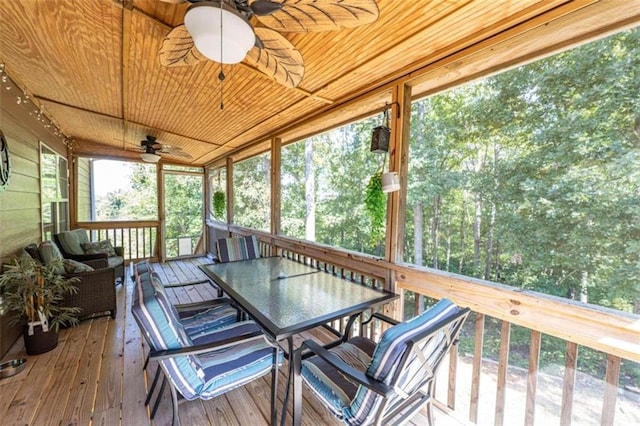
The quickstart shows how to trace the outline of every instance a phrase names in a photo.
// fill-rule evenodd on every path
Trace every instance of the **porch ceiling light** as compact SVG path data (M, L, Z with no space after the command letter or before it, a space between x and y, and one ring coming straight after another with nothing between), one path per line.
M141 157L143 161L151 163L156 163L160 160L161 156L157 154L145 152L140 154L140 158Z
M218 4L211 2L203 2L192 5L185 14L184 23L187 30L191 36L198 51L208 58L219 63L228 64L233 64L241 62L249 51L255 44L255 34L250 24L236 11L222 2Z

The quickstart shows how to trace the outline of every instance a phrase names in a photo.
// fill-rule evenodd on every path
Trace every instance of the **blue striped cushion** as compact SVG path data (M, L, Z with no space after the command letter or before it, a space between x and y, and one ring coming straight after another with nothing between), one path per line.
M340 419L344 419L344 411L348 409L358 390L358 385L348 380L332 366L319 357L313 357L302 362L301 376L309 385L316 395L331 410L334 415ZM364 373L367 369L371 362L371 358L375 348L375 342L363 337L355 337L330 351L352 367Z
M383 334L374 354L371 366L367 369L367 374L376 379L385 382L391 377L401 358L407 348L407 344L412 338L428 329L438 322L442 321L458 313L460 309L452 302L446 298L440 300L438 303L426 311L410 320L390 328Z
M367 370L366 374L378 380L389 384L402 357L408 348L408 342L419 334L428 330L441 321L447 320L458 313L460 309L448 299L442 299L430 309L408 321L392 327L384 333L373 354L371 365ZM383 402L383 398L361 386L348 408L343 411L344 421L351 425L359 425L368 423L374 420L374 416ZM411 378L411 373L415 372L404 371L397 385L404 389L405 381ZM429 360L429 348L423 351ZM387 403L393 405L394 400L401 397L397 396ZM441 333L438 340L442 341L445 333Z
M210 399L250 382L270 372L273 366L273 349L263 338L246 342L240 343L230 347L199 355L199 360L205 373L203 386L200 390L199 396L204 399ZM259 331L259 327L252 321L244 321L219 328L205 337L201 341L213 342L246 332ZM283 363L283 352L279 350L277 364ZM190 399L188 395L184 395L186 399Z
M153 350L175 349L192 345L191 341L175 314L175 309L164 293L157 292L151 282L152 274L144 274L139 276L134 287L133 301L131 310ZM204 373L196 356L183 356L160 361L168 376L173 376L177 378L174 383L180 394L191 394L201 387Z
M236 322L237 314L237 310L229 305L227 304L209 308L183 312L184 311L178 311L179 320L188 336L194 344L200 344L199 339L217 328Z
M217 240L216 244L218 255L218 260L224 263L234 261L253 259L260 257L257 239L255 235L249 235L251 236L228 238L224 238Z
M153 268L151 264L148 260L143 260L133 265L133 278L134 282L140 275L153 272Z

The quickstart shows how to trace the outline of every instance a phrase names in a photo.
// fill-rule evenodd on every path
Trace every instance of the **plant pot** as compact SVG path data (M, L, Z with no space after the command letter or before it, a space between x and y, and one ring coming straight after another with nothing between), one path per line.
M29 355L35 355L47 352L54 349L58 343L58 333L50 329L46 332L42 332L42 327L39 325L34 326L34 331L33 335L28 335L28 326L25 325L23 329L23 334L26 352Z

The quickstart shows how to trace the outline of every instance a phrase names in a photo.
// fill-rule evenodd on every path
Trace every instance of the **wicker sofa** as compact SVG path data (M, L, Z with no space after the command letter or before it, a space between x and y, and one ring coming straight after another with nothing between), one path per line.
M69 231L64 231L54 235L54 241L61 252L64 258L76 260L82 262L90 260L103 259L107 261L109 267L114 269L116 278L120 278L120 283L124 283L124 252L123 247L113 247L115 255L110 256L105 253L101 253L87 254L82 247L83 244L90 242L88 230L80 228Z
M117 307L116 292L116 288L114 284L116 278L114 269L109 267L106 259L96 259L92 260L87 260L83 263L94 269L90 271L80 272L62 272L67 277L74 277L80 279L76 286L79 290L74 294L68 294L62 302L62 306L69 307L77 307L81 309L79 316L80 320L102 315L109 315L113 318L115 318ZM45 263L40 250L36 244L31 244L24 248L30 256L38 261Z

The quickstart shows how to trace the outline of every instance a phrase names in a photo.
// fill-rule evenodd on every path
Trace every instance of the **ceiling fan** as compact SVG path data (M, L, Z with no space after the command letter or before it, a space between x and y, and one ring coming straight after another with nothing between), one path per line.
M193 157L189 154L184 152L181 148L170 145L158 143L156 137L149 135L147 135L145 140L140 141L140 145L143 151L140 155L143 161L153 163L157 163L161 157L159 153L164 153L188 159Z
M375 0L159 0L169 3L191 3L185 14L184 23L172 29L165 38L159 52L161 64L168 67L192 65L206 59L225 64L240 63L246 56L253 66L282 85L293 88L298 86L304 74L304 65L302 56L289 40L278 32L313 32L355 27L373 22L379 17L379 10ZM252 26L256 20L265 26ZM219 79L225 79L222 71Z

